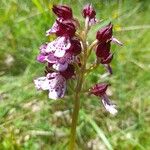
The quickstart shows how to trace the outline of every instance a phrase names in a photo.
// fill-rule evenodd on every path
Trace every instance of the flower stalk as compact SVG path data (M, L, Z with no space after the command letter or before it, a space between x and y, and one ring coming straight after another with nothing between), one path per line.
M75 148L76 131L77 124L79 111L80 109L80 97L83 81L83 73L82 73L77 82L76 91L76 93L74 99L74 105L72 117L71 133L70 140L70 145L69 149L72 150L76 149Z
M86 39L88 31L88 25L85 21L85 25L86 27L84 32L84 36L81 41L82 41L83 57L82 56L83 60L83 64L80 71L77 82L76 88L75 92L76 91L74 98L74 105L72 117L71 133L70 141L70 145L69 149L72 150L76 149L75 148L76 131L76 130L78 118L80 107L80 97L81 93L84 80L84 76L86 71L87 55L87 48Z

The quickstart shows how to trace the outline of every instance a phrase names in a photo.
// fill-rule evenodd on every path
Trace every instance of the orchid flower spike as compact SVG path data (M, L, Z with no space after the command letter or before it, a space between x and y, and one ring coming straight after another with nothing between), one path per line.
M87 37L88 33L92 26L94 24L98 22L96 18L96 12L92 5L93 4L86 4L82 11L82 15L84 19L85 23L84 28L78 28L79 22L73 15L73 11L69 6L63 5L53 5L52 9L57 18L51 28L46 31L46 36L50 36L54 34L56 38L52 41L49 41L41 45L39 49L39 53L37 57L37 61L45 65L44 71L45 75L34 80L35 87L39 90L44 90L48 91L48 98L56 100L64 97L67 89L67 84L68 80L72 80L77 81L77 86L75 90L75 94L78 92L82 92L82 88L83 80L92 69L88 69L87 63L91 53L94 51L96 58L95 57L96 62L96 66L100 64L100 65L105 67L110 74L112 74L111 62L112 62L114 54L111 50L111 43L115 43L119 45L123 44L113 36L113 26L111 22L97 31L94 42L90 44ZM110 101L106 93L108 87L108 83L99 83L91 87L89 93L94 95L100 98L102 103L106 110L112 114L116 114L117 112L116 106Z

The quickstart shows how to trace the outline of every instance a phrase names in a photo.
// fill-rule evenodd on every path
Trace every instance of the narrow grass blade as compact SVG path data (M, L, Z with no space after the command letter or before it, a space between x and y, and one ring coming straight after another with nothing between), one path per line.
M104 133L100 128L95 122L94 120L89 117L91 116L87 116L82 110L82 116L83 114L85 118L97 133L98 135L102 140L106 146L107 146L108 150L113 150L112 146L108 140Z

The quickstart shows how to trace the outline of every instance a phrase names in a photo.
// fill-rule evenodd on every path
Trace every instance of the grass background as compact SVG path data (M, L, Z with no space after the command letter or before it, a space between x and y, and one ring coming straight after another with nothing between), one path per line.
M109 81L112 85L109 91L110 98L114 100L118 107L119 111L118 115L113 117L107 113L101 105L100 100L93 96L92 97L82 96L81 101L82 106L80 112L77 133L77 149L86 150L150 150L150 144L150 94L149 90L150 86L150 67L149 63L150 53L150 16L149 18L150 6L148 0L112 0L95 0L91 1L81 0L80 1L72 0L51 1L47 0L1 0L0 9L0 150L63 150L67 149L68 141L68 137L70 130L70 112L73 106L73 91L61 101L53 101L48 99L46 92L37 92L34 87L33 83L33 79L42 75L44 66L35 61L36 56L38 53L38 47L43 43L48 40L45 36L45 31L52 25L55 18L51 11L52 3L67 4L72 7L74 14L79 20L83 21L81 13L81 10L85 3L91 2L97 11L97 18L103 19L103 24L94 26L89 34L89 41L94 40L95 34L98 28L110 21L114 24L114 35L124 43L123 48L113 45L112 50L116 52L112 64L114 75L109 78L104 78L100 75L105 71L101 66L88 77L87 87L99 81ZM91 62L94 58L94 53L91 59Z

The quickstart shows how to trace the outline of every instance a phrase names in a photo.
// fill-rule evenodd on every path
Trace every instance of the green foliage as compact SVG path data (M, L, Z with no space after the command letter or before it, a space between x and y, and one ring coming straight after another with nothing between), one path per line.
M54 1L44 0L34 0L30 1L16 0L1 0L0 11L0 86L0 149L5 150L35 150L39 149L50 150L63 150L67 149L70 124L70 116L72 105L73 95L67 96L61 101L52 101L47 98L47 94L36 91L33 84L33 79L43 74L43 66L34 60L38 52L38 47L44 42L48 40L45 36L45 31L53 24L54 18L51 9L53 3L64 3L70 5L73 9L75 16L82 20L80 11L83 5L92 1L79 0L78 2L74 0L58 0ZM149 1L136 0L132 1L128 0L124 1L95 0L91 2L97 10L97 17L102 20L101 26L97 25L89 32L90 41L94 40L93 36L97 29L111 21L114 25L114 33L117 38L121 40L125 45L121 48L113 45L112 50L116 53L112 65L114 75L109 79L104 77L100 74L105 71L102 66L96 69L87 79L86 87L88 87L98 81L109 81L112 85L108 95L118 104L119 112L117 116L113 117L106 113L98 99L94 96L88 97L84 95L81 97L82 101L82 107L80 113L78 128L78 139L77 144L79 149L85 150L92 149L92 142L96 150L102 149L131 150L149 150L150 146L150 128L149 124L150 120L150 113L149 109L150 103L149 93L150 81L149 77L150 37L149 12L150 10ZM91 62L95 59L93 54ZM71 94L74 94L70 88Z

